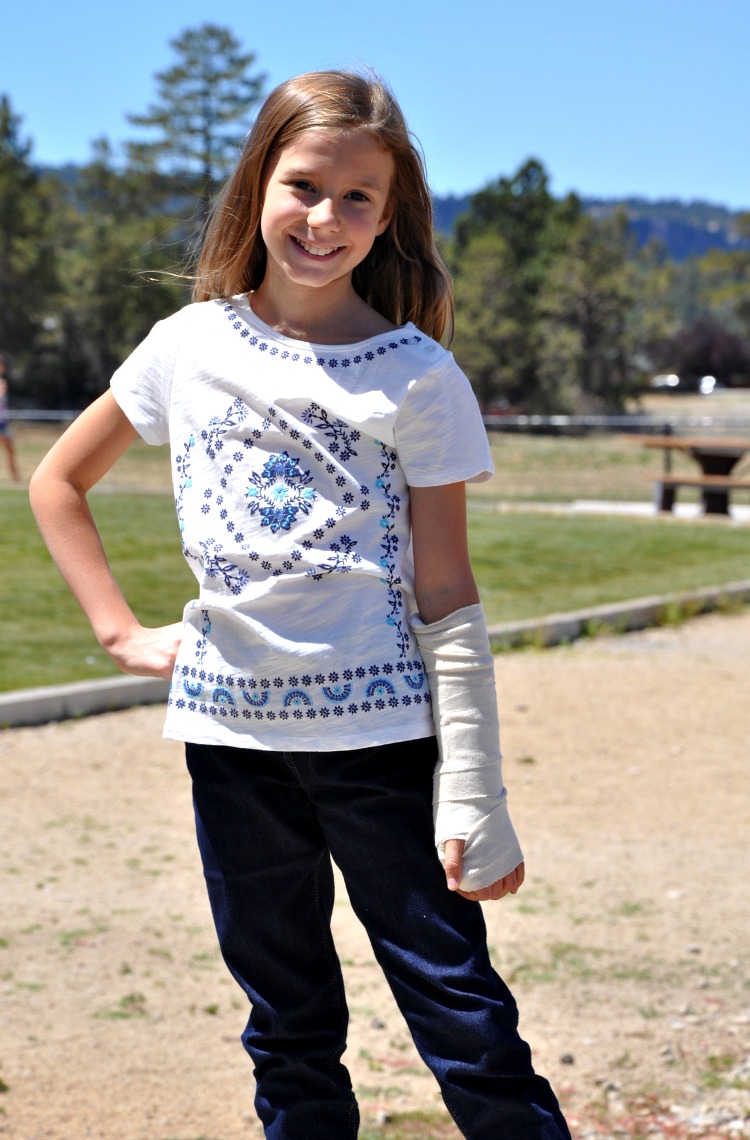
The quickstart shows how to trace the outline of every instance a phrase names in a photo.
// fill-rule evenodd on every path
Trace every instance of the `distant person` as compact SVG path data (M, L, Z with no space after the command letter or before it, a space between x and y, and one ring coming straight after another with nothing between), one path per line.
M242 1041L254 1062L257 1112L271 1140L355 1140L360 1115L344 1064L348 1013L330 926L333 901L332 855L416 1042L460 1130L470 1140L562 1140L570 1135L551 1087L532 1069L530 1050L518 1034L515 1000L490 963L480 902L518 891L525 865L508 813L501 772L493 659L467 552L464 482L489 478L492 466L486 433L469 383L439 339L451 328L452 285L434 243L424 169L393 96L381 82L353 73L325 71L291 79L269 95L209 223L191 305L159 324L114 375L111 389L80 416L42 462L32 482L32 504L50 550L103 645L124 671L172 679L164 735L186 741L201 855L222 953L253 1007ZM140 626L112 577L84 496L139 435L154 445L171 441L183 551L201 586L180 623L154 630Z
M10 428L8 405L8 380L7 363L4 357L0 354L0 441L6 453L11 478L16 484L21 481L16 459L15 447Z

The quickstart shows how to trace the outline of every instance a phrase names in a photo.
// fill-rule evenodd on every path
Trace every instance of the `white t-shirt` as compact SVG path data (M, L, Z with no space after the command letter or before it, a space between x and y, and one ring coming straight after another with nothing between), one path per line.
M289 339L257 320L245 296L190 305L157 325L112 377L113 396L139 433L148 443L171 445L175 500L185 556L199 583L199 595L184 611L184 632L169 697L164 736L182 740L277 750L344 750L432 735L428 682L408 620L415 611L408 488L488 478L493 470L486 435L471 387L450 353L411 324L353 345L316 345Z

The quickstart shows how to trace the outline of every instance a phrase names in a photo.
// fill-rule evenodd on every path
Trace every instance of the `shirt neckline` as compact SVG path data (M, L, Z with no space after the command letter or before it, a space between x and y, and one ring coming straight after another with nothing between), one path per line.
M231 305L237 316L255 331L276 342L296 348L315 352L317 356L340 352L348 354L380 343L398 341L403 344L405 337L422 339L415 325L410 321L403 325L359 341L335 344L328 344L305 340L300 340L289 337L263 322L252 309L247 294L243 293L219 302Z

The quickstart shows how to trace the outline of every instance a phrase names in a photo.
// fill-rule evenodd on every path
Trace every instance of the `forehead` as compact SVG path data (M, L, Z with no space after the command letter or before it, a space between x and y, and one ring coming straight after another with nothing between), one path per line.
M375 186L387 188L393 175L394 165L392 154L369 131L361 129L343 132L320 128L303 131L278 150L272 158L273 170L283 170L286 175L291 171L301 174L315 172L336 173L346 180L363 181Z

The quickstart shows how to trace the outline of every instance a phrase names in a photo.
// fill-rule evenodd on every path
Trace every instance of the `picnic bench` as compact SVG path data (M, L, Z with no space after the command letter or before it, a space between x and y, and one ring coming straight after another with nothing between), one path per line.
M662 472L649 477L653 480L654 502L658 511L673 511L677 490L682 486L701 489L702 508L705 514L729 515L730 492L740 489L750 489L750 474L737 474L734 469L750 451L750 440L715 437L684 437L669 435L645 435L629 437L646 447L663 450L664 466ZM671 466L671 456L673 451L689 454L700 467L701 474L673 473Z

